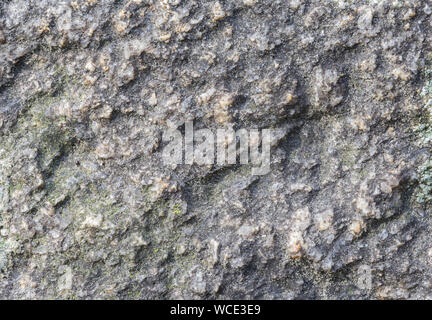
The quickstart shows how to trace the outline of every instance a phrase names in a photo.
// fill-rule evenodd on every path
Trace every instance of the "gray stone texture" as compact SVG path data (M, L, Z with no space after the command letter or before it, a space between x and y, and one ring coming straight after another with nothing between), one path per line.
M5 0L0 2L0 299L426 299L432 299L432 163L431 159L432 123L429 113L432 96L432 3L428 0L393 1L291 0ZM271 171L267 175L253 176L250 165L199 166L195 165L164 166L161 156L163 149L162 133L169 128L182 128L186 120L193 120L196 128L277 128L279 133L272 148Z

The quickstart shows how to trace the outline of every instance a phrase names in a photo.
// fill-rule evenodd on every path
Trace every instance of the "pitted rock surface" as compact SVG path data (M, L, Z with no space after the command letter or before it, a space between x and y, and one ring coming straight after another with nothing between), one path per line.
M0 2L0 299L432 299L432 160L431 156L432 126L429 111L432 101L432 3L428 0L369 0L355 1L333 0L82 0L12 0ZM162 160L163 132L173 127L183 131L185 122L193 120L195 128L280 129L271 151L271 170L267 175L253 176L250 165L199 166L191 165L166 166Z

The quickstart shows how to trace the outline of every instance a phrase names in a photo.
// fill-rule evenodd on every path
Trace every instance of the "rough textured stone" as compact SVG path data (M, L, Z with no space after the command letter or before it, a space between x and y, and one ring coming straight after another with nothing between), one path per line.
M432 298L432 160L431 156L432 126L429 110L432 104L431 7L430 1L258 0L85 0L13 0L0 2L0 299L69 299L114 298L118 299L191 298L343 299ZM162 133L169 128L182 128L186 120L193 120L196 128L283 128L272 148L271 171L266 175L253 177L250 165L200 166L195 164L166 167L162 161ZM361 284L362 269L370 272L371 285Z

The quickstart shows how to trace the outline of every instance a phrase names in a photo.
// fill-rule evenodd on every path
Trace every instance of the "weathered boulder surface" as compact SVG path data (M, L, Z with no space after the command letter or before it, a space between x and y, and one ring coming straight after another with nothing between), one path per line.
M432 299L432 154L432 120L428 112L432 103L432 2L428 0L330 0L9 0L0 2L0 299L213 299L297 299ZM193 120L195 128L279 129L271 150L271 171L265 175L252 175L252 164L165 166L162 157L165 144L163 133L170 128L184 129L185 122Z

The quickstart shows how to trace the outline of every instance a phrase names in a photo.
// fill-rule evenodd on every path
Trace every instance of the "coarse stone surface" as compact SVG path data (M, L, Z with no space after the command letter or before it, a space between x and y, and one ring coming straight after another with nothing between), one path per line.
M0 299L432 299L432 117L432 0L421 0L5 0L0 3ZM162 133L172 127L183 131L185 122L193 120L195 128L279 129L271 150L271 171L265 175L252 175L252 165L164 165Z

